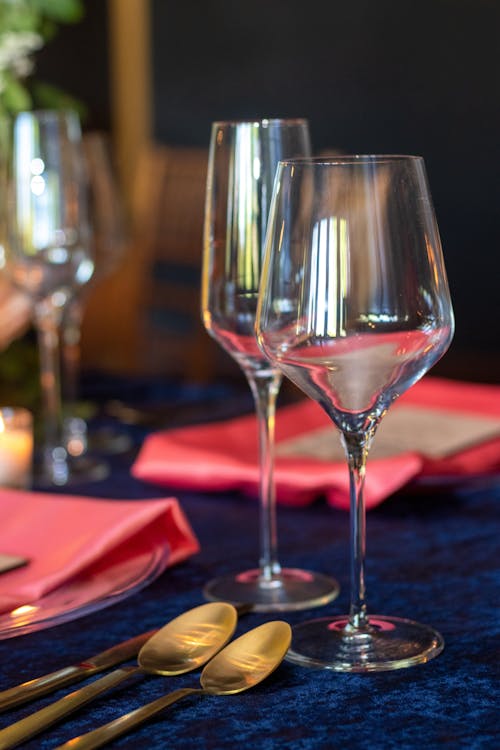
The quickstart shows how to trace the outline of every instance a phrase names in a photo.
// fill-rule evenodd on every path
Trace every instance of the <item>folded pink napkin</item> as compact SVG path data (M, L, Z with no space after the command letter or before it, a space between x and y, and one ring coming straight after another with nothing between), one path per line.
M26 566L0 574L0 612L10 611L17 607L34 602L88 568L92 567L92 577L98 589L100 574L105 577L117 562L137 558L139 564L141 553L160 547L165 549L163 569L180 561L199 550L198 542L177 500L173 498L146 500L110 500L10 490L0 490L1 553L28 558L29 562Z
M433 477L494 473L500 471L500 387L427 377L418 383L393 405L379 427L368 463L365 495L368 508L376 505L412 480ZM207 491L238 490L257 497L259 475L256 419L254 414L223 422L160 432L148 436L132 468L134 477L156 484L179 488ZM277 502L293 505L304 505L324 495L332 506L349 508L349 484L347 470L338 435L324 411L314 401L307 400L279 409L276 420L277 457L275 470Z

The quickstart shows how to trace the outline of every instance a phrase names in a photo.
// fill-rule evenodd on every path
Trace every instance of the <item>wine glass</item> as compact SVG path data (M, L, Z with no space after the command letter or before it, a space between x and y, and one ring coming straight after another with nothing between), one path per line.
M103 133L96 130L83 134L83 149L87 174L89 217L92 230L92 254L94 262L94 272L89 282L78 289L66 306L62 321L61 335L62 377L61 381L66 443L69 453L75 456L88 455L88 451L96 450L100 453L110 454L125 451L131 447L130 437L113 425L90 427L81 415L78 402L81 365L81 334L82 322L89 296L92 290L117 270L124 256L126 232L123 206L113 167L108 137ZM88 478L91 479L95 472L97 464L88 460Z
M35 465L35 485L64 485L80 480L80 469L85 473L85 466L81 459L72 459L65 446L61 405L59 344L62 317L76 290L89 281L93 272L93 261L90 253L91 233L88 218L85 165L82 150L80 121L73 111L45 111L20 112L14 119L12 124L7 172L8 197L5 220L6 238L5 245L6 267L15 284L30 295L34 303L34 324L37 331L40 359L44 436L40 465Z
M252 604L256 611L280 611L305 608L326 603L338 594L338 582L319 573L281 567L277 555L275 489L273 477L275 404L281 382L281 372L269 363L257 346L254 328L264 239L274 176L279 159L296 155L308 155L310 151L309 131L306 120L270 120L244 122L217 122L212 125L206 199L202 285L202 314L206 329L243 369L253 394L257 414L260 463L260 553L259 568L217 578L206 585L204 591L207 598Z
M349 156L332 159L282 161L277 171L269 222L256 326L259 344L269 361L322 406L338 429L345 449L350 477L351 549L350 555L351 599L349 615L323 618L300 624L294 630L290 660L304 665L354 672L397 669L429 660L443 650L442 636L431 628L399 617L368 615L365 598L365 511L363 495L367 454L378 425L394 400L409 388L443 355L452 340L454 321L440 241L422 158L407 156Z

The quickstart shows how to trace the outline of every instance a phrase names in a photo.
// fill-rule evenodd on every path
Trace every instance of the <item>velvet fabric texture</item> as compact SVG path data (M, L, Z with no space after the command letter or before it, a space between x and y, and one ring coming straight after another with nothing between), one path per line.
M319 750L337 748L383 750L453 748L488 750L500 746L498 714L498 557L500 482L491 477L450 487L438 482L424 492L401 491L367 514L367 588L369 612L406 617L434 626L445 637L445 650L428 664L386 673L358 675L308 669L285 662L266 682L244 694L225 697L188 697L134 732L115 741L110 747L155 750L233 750L234 746L264 750ZM258 555L258 515L256 503L242 494L175 492L201 545L200 552L165 572L147 588L106 609L53 628L0 642L0 690L81 660L135 634L160 626L180 613L203 602L202 587L211 577L256 566ZM292 625L311 618L348 612L349 600L349 514L319 501L307 507L280 507L278 513L279 556L283 565L312 568L336 576L341 585L340 597L329 605L311 610L277 615L249 613L239 619L236 635L271 619L284 619ZM47 750L181 686L198 686L199 671L179 677L169 678L137 676L22 746L28 750ZM81 494L120 499L157 498L158 488L130 477L133 455L113 457L113 472L109 480L81 487ZM2 727L70 692L75 686L0 715Z

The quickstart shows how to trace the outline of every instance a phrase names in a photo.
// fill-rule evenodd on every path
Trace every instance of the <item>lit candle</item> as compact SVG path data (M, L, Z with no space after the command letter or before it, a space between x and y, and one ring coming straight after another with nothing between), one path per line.
M31 483L33 447L33 430L31 413L25 409L16 407L3 407L0 411L0 487L27 489Z

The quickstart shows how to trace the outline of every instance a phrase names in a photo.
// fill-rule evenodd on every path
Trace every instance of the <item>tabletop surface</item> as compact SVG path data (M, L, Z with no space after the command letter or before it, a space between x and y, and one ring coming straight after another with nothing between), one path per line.
M500 744L498 713L498 549L500 482L491 481L451 487L437 485L422 492L401 492L368 514L366 574L369 612L410 618L434 626L445 638L445 651L427 664L391 672L363 675L309 669L285 662L265 683L243 694L225 697L189 697L109 746L119 748L189 748L221 750L242 746L261 749L288 748L311 750L318 748L497 748ZM147 588L106 609L59 626L0 642L0 690L81 660L135 634L160 626L185 610L203 602L202 586L215 575L255 567L258 555L257 504L238 494L196 494L159 488L133 479L129 471L135 452L111 457L112 473L107 480L78 488L82 494L112 498L146 498L177 495L201 543L201 552L165 572ZM318 502L306 508L278 508L279 561L288 566L308 568L335 575L342 587L334 603L312 610L276 615L249 613L239 619L236 636L270 619L285 619L292 625L312 617L346 613L349 602L349 515ZM22 746L28 748L49 749L180 686L198 687L199 672L173 678L137 676ZM0 716L2 727L68 693L68 688ZM135 430L136 450L145 433Z

